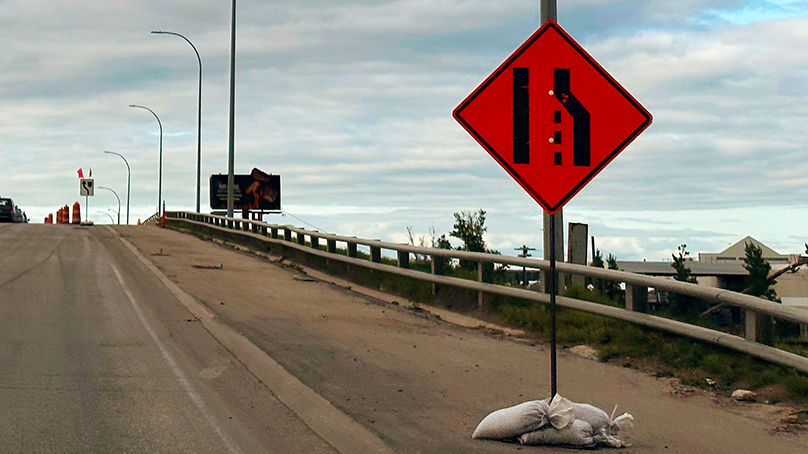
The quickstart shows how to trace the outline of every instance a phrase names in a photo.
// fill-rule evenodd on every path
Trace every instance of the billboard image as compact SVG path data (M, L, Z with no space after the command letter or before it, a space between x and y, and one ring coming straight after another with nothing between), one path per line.
M249 175L234 175L234 209L245 211L281 211L281 195L280 176L267 174L255 167ZM216 210L227 209L227 174L213 174L210 178L210 208Z

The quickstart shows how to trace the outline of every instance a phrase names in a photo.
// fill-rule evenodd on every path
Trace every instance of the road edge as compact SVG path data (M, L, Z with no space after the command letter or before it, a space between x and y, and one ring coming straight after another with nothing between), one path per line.
M167 277L130 242L111 229L128 250L156 276L177 299L184 306L202 323L206 330L226 348L274 393L280 401L301 418L305 424L339 452L345 454L361 454L368 453L391 454L395 452L377 436L358 423L303 383L245 337L228 326L218 321L214 314Z

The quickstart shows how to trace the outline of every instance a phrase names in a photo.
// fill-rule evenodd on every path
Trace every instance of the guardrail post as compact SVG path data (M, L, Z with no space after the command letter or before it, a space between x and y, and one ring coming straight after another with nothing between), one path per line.
M261 226L261 235L263 236L267 236L267 227L265 226Z
M431 274L434 275L436 274L436 267L435 262L436 258L435 256L431 256L430 258L430 262ZM431 285L432 289L432 295L436 295L436 285L433 281Z
M314 249L320 250L320 244L319 237L318 237L314 235L310 235L310 246Z
M297 235L297 243L300 245L304 245L305 243L305 234L302 232L298 232Z
M808 340L808 325L804 324L800 324L800 339L804 340Z
M648 286L638 286L626 284L625 297L626 304L625 308L629 311L645 313L647 312L648 300Z
M291 242L292 240L292 231L288 228L284 228L284 240L288 242Z
M327 242L327 251L330 253L336 253L337 248L336 245L336 240L334 239L328 239Z
M377 246L370 246L370 249L371 261L376 263L380 263L381 261L381 248Z
M270 230L271 238L276 239L278 238L278 228L276 227L270 227Z
M350 242L347 242L347 248L348 256L351 257L356 258L358 254L357 253L357 243L348 241Z
M483 281L483 263L481 260L478 264L477 270L478 276L478 282L482 283ZM482 307L483 305L483 292L479 290L478 295L478 307Z
M749 309L745 309L745 337L747 340L771 346L774 340L774 322L773 317L765 314L758 313Z
M248 221L242 221L242 228L244 232L250 231L253 225L252 221Z
M398 267L403 268L409 268L409 252L405 251L397 251L398 265Z

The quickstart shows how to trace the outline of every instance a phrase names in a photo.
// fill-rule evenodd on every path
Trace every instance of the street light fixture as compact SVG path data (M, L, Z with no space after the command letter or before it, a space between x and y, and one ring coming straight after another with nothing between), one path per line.
M187 38L181 34L175 32L156 30L158 31L150 31L154 34L165 34L178 36L186 41L193 49L197 57L199 70L198 71L198 138L197 169L196 203L196 212L200 212L200 198L201 176L201 125L202 93L202 65L201 58L194 44Z
M117 211L118 216L118 220L117 224L120 225L120 215L121 203L117 193L112 189L107 187L98 186L99 189L105 189L111 191L116 197L118 201L118 213Z
M123 159L126 164L128 173L127 182L127 209L126 224L129 225L129 208L130 192L130 188L131 172L129 164L125 157L119 153L110 151L104 151L104 153L117 155ZM120 205L119 207L119 213L120 211Z
M148 111L157 119L159 127L160 132L159 145L159 162L158 185L158 196L157 213L161 214L162 197L161 193L162 189L162 138L163 134L162 129L162 125L159 118L154 111L147 107L139 105L130 104L129 107L138 108L144 109Z

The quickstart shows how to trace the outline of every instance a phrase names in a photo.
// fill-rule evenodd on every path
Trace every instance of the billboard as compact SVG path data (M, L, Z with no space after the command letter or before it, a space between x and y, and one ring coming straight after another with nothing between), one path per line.
M281 211L281 193L280 176L267 174L255 167L249 175L234 175L234 209L241 210L264 211ZM213 174L210 178L210 208L216 210L227 209L227 174Z

